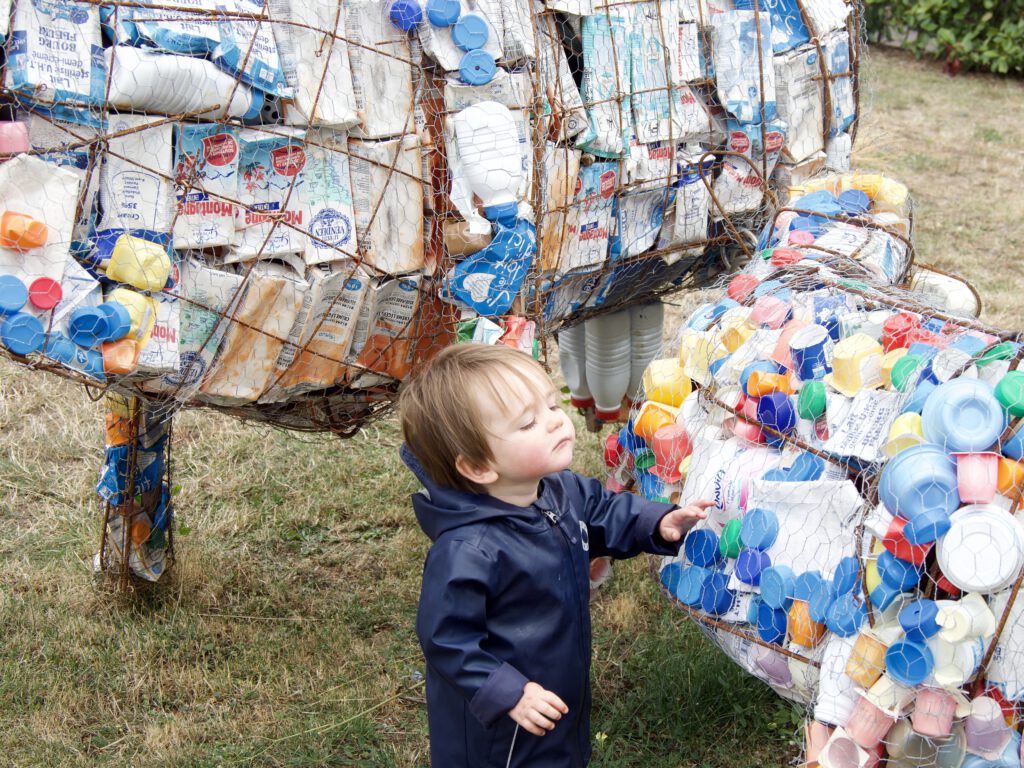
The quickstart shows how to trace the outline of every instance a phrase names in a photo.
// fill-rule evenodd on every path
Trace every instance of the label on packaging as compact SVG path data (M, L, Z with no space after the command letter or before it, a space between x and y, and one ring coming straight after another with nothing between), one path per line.
M388 18L388 3L378 0L351 0L343 5L346 13L345 26L350 40L349 53L352 85L360 121L350 130L355 135L368 139L398 136L412 129L413 101L411 55L408 36L396 28Z
M174 214L174 186L170 180L173 176L172 125L163 118L140 115L117 115L111 117L109 129L112 134L131 131L122 135L110 138L100 175L99 198L102 210L99 226L100 231L119 230L134 232L143 231L156 234L170 234Z
M303 172L302 200L309 234L305 257L306 264L315 264L347 258L352 259L357 257L357 240L346 136L342 134L335 135L327 130L307 133L306 162Z

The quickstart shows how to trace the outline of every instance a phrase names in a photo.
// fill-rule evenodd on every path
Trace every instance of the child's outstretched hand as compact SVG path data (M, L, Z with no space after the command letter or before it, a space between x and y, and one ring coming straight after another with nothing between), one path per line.
M559 719L568 712L568 708L562 700L554 693L533 682L528 682L524 687L523 694L516 706L508 713L511 718L528 732L536 736L543 736L547 731L552 730Z
M715 501L699 500L684 507L677 507L665 515L661 520L659 526L659 533L664 540L668 542L679 541L698 521L707 517L706 509L715 506Z

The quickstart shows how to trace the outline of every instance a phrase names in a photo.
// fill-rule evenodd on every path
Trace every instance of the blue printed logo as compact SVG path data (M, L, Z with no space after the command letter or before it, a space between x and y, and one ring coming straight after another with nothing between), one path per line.
M322 210L312 219L309 230L314 247L319 250L331 249L342 246L350 240L352 229L351 220L339 211L327 208Z

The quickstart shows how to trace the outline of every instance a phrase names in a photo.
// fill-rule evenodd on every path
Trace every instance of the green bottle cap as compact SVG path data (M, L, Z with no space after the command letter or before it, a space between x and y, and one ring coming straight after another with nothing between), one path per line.
M995 388L995 395L1011 418L1018 418L1024 415L1024 371L1010 371L1001 378Z
M644 471L650 470L656 463L656 458L654 452L647 447L638 451L634 457L634 466L637 470Z
M797 414L799 418L806 420L814 420L826 413L826 392L824 382L812 380L803 383L797 401Z
M741 524L741 520L730 520L725 526L719 539L719 549L722 557L736 559L742 549L742 544L740 536Z
M894 390L901 392L905 391L912 380L916 380L918 371L926 364L925 358L918 355L906 354L894 364L891 374L891 380Z
M1016 351L1016 347L1012 342L1004 341L994 346L979 357L976 362L978 366L984 366L993 362L1012 359Z

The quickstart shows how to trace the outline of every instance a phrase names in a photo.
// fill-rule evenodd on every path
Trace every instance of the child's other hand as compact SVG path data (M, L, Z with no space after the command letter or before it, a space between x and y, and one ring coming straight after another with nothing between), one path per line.
M706 509L715 506L715 501L699 500L684 507L678 507L672 510L661 519L659 526L659 533L664 540L668 542L679 541L698 521L707 517Z
M517 704L508 714L517 723L528 732L536 736L543 736L547 731L552 730L559 719L568 712L568 708L558 696L534 682L528 682L524 687L523 695Z

